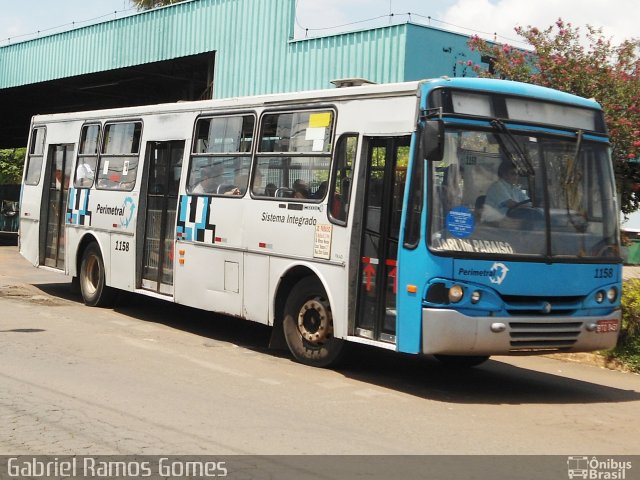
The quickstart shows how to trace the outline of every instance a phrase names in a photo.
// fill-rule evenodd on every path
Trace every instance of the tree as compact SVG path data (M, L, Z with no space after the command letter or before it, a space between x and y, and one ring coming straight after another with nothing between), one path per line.
M24 148L19 148L15 149L10 149L0 150L0 185L11 184L20 184L22 175L23 168L26 149Z
M640 60L640 40L626 40L616 46L602 34L602 29L587 26L586 39L581 35L580 28L559 19L555 24L543 30L530 26L526 28L518 27L514 31L532 47L531 51L514 48L510 45L491 43L473 36L468 45L489 60L489 69L477 64L472 66L479 76L509 79L546 86L588 98L594 98L602 105L611 141L613 160L622 212L628 214L640 208Z
M135 7L139 10L147 10L159 7L166 6L182 2L183 0L131 0Z

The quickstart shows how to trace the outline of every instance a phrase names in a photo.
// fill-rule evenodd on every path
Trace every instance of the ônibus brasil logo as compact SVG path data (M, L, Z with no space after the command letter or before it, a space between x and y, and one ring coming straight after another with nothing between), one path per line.
M590 458L587 456L569 456L567 460L568 478L570 479L579 478L587 480L626 480L627 471L633 467L631 461L623 461L612 458L600 459L594 456Z

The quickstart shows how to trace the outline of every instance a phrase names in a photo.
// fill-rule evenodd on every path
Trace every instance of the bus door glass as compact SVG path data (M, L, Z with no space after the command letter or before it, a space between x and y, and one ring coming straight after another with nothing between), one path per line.
M409 152L410 136L385 138L370 138L368 142L366 184L364 207L364 222L361 242L356 330L357 335L377 340L395 342L396 322L397 258L400 223Z
M148 177L145 222L145 235L143 245L142 288L165 294L171 295L173 291L174 238L178 192L184 147L184 141L171 141L167 142L151 142L147 143L148 167Z
M62 144L49 146L48 165L48 202L43 265L59 269L64 269L65 248L65 216L67 209L68 193L74 149L74 144Z

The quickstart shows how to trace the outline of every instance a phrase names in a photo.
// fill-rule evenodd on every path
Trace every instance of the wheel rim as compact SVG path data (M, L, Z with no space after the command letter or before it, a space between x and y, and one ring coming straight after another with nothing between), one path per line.
M88 295L91 296L97 291L100 280L101 271L100 270L100 263L95 255L89 255L85 262L84 273L82 280L83 291Z
M322 345L332 336L333 332L332 317L330 307L328 301L318 298L314 298L306 301L301 307L298 316L298 329L303 339L312 344L317 345Z

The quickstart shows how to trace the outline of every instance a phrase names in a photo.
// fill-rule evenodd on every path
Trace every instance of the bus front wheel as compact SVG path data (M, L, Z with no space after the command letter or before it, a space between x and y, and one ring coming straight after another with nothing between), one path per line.
M327 367L336 364L341 358L344 348L344 341L333 336L333 321L331 307L324 289L319 281L313 277L305 277L293 287L285 303L283 326L284 336L289 349L296 360L304 364L317 367Z
M105 282L105 267L98 244L94 242L89 244L83 253L81 263L79 284L82 296L85 304L89 306L106 306L112 302L115 293L113 289L107 286Z

